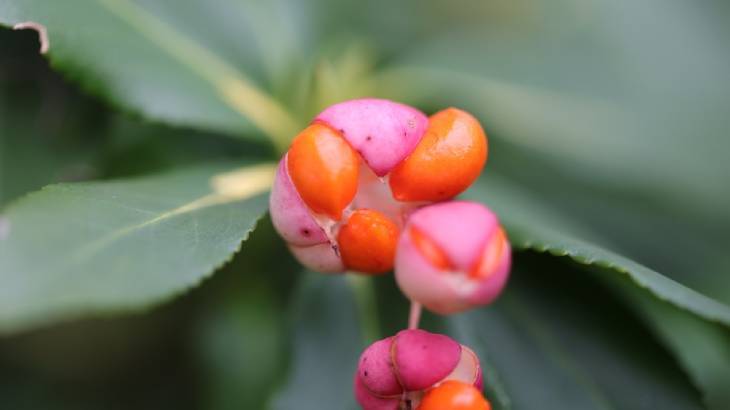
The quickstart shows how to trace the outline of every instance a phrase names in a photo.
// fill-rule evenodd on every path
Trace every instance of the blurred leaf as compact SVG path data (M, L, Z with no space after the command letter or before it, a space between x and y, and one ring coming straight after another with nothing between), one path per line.
M205 364L203 383L207 388L205 404L203 408L220 410L248 408L262 408L274 386L281 376L280 367L284 360L282 323L283 319L274 302L275 298L262 284L250 283L246 290L239 287L231 288L236 291L218 295L222 299L204 319L201 340L202 359Z
M730 84L727 80L730 55L725 41L730 35L730 9L723 0L710 0L701 4L679 0L619 1L525 0L499 25L464 25L420 41L394 59L382 74L381 92L433 109L452 104L473 111L482 119L490 135L539 153L549 164L593 185L643 191L678 209L692 209L699 214L710 213L727 226L730 221L730 188L726 182L730 175L724 155L730 148L730 140L726 136L730 123ZM676 58L687 51L680 62Z
M352 384L359 355L364 347L355 304L356 297L348 283L349 278L343 275L336 276L311 273L304 279L292 305L291 325L293 329L292 342L293 355L290 376L273 402L272 409L289 409L312 410L331 409L344 410L357 408L353 396Z
M286 247L274 231L268 219L263 218L242 249L228 265L194 291L144 315L125 315L112 318L90 319L55 325L9 337L0 337L0 393L3 398L3 408L64 409L156 409L165 408L188 409L261 409L265 400L280 381L288 357L284 349L283 305L289 294L282 288L295 285L301 268L288 254Z
M159 0L70 0L60 6L37 0L3 0L0 4L0 21L10 25L28 21L41 22L48 30L50 42L49 55L55 66L80 82L85 89L103 96L116 105L149 118L236 134L249 133L252 124L272 136L281 149L296 131L297 122L306 123L312 107L335 100L373 94L368 75L375 61L402 54L424 39L439 38L453 29L469 26L498 25L523 5L468 1L458 7L452 7L435 0L395 3L383 0L365 3L352 1L316 0L303 3L290 0L276 0L267 2L218 0L203 3L193 0L177 1L174 6ZM364 63L352 49L360 46L374 50ZM298 111L289 114L269 93Z
M702 388L709 408L718 410L725 409L730 401L730 329L700 320L688 312L650 298L642 297L640 290L624 283L617 284L619 291L626 295L632 303L638 307L637 311L644 316L645 321L665 342L674 352L679 361L687 372Z
M174 408L191 409L197 394L195 372L186 353L185 344L192 310L190 304L174 303L149 314L79 321L46 328L11 337L0 337L0 392L3 398L3 408L12 409L74 410L103 408L113 410Z
M730 391L730 361L722 360L729 357L727 335L730 330L730 307L682 285L648 268L609 250L611 245L592 234L558 212L553 212L539 201L523 192L514 184L510 184L494 175L490 175L468 192L467 197L483 200L499 214L508 231L513 245L517 248L546 252L556 256L568 256L577 263L596 267L602 279L610 284L628 277L634 294L631 304L663 341L681 361L703 392L707 403L720 410L717 397L722 397L724 391ZM698 352L708 352L714 359L711 375L699 369L703 367L697 363L706 363ZM691 340L685 337L685 329L698 329ZM674 322L681 319L682 324L674 327Z
M647 330L616 298L612 297L595 279L564 264L549 261L546 257L521 255L516 264L509 287L493 306L445 319L452 330L451 334L461 342L473 347L480 357L485 370L486 393L496 409L703 409L698 393L671 357Z
M52 72L45 61L38 55L36 35L0 29L0 207L12 199L53 182L66 182L98 176L99 172L96 162L101 149L108 113L96 105L93 100L84 97L61 81L57 73Z
M717 273L730 270L730 254L724 251L730 243L725 233L730 227L711 213L699 213L694 209L683 207L656 197L652 192L613 189L588 181L581 181L582 177L555 167L543 157L497 140L490 145L493 155L486 173L509 176L509 183L530 193L530 201L539 201L542 207L570 217L567 225L589 227L594 237L588 238L586 232L577 235L584 239L607 246L618 254L638 262L714 299L730 305L730 276Z
M196 358L199 364L200 386L203 392L200 408L214 410L263 409L271 395L282 381L288 357L285 328L286 322L284 305L290 301L289 288L295 288L300 276L301 266L291 257L285 244L278 236L268 218L263 218L239 254L210 281L195 294L197 299L202 293L201 310L196 321L195 340Z
M106 134L108 141L100 162L104 178L116 178L143 175L181 167L189 167L193 165L203 165L212 162L250 160L263 160L271 158L271 149L261 144L235 140L221 135L156 125L140 123L115 115Z
M12 204L0 218L0 319L0 332L11 332L62 319L128 310L139 310L169 299L198 284L235 253L266 209L266 192L273 177L273 165L261 164L225 174L225 165L201 167L133 180L51 185Z
M482 201L495 210L509 232L510 240L516 248L547 252L556 256L568 256L579 264L599 266L609 272L627 276L638 286L649 291L654 297L691 312L705 319L730 326L730 307L682 285L654 271L612 251L594 235L583 230L561 214L552 212L546 207L542 207L539 201L497 176L492 175L478 183L464 196L468 198Z
M272 150L265 143L236 140L224 136L136 121L120 114L115 114L96 100L80 94L48 67L48 62L38 54L37 34L29 30L15 31L0 28L0 207L15 198L51 183L124 177L179 167L222 160L239 160L243 158L269 158Z
M210 4L190 1L172 4L158 1L137 2L130 0L69 1L62 3L51 3L40 0L4 0L0 5L0 22L9 25L30 21L46 26L50 42L49 55L53 64L81 83L82 87L104 97L124 109L138 113L145 117L175 124L203 128L240 135L249 135L253 124L283 146L296 130L296 123L281 105L254 83L250 77L238 69L243 61L251 61L252 49L257 45L247 26L239 23L237 19L244 20L249 7L229 2L220 3L226 7L214 7Z

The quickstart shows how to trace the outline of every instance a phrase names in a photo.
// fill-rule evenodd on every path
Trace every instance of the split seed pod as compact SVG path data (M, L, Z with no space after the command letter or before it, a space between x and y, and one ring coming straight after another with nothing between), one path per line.
M373 99L358 99L333 105L318 115L311 124L298 135L280 162L270 198L270 211L274 226L300 262L311 269L323 272L341 272L347 269L372 274L385 273L393 268L396 246L401 229L411 212L423 205L452 198L467 188L479 175L487 159L487 140L481 127L471 115L453 108L442 111L429 118L414 108L387 100Z
M481 204L463 201L451 201L427 206L413 213L405 227L399 241L395 265L395 274L398 285L408 298L439 314L451 314L490 303L500 294L508 279L511 262L511 247L504 231L494 213Z
M443 335L430 333L422 330L415 329L402 331L394 336L375 342L362 353L354 382L355 397L364 410L397 410L401 408L407 408L406 403L410 404L411 408L416 409L423 396L427 391L448 381L459 381L482 389L482 373L478 358L472 350Z

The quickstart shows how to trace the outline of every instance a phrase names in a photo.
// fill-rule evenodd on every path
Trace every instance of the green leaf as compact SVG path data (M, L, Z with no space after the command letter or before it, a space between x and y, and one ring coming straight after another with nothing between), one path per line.
M618 290L623 294L636 306L639 313L643 315L645 321L665 342L674 352L679 361L687 372L705 392L705 401L710 409L725 409L730 401L730 329L699 320L690 313L651 298L643 297L640 290L625 283L618 283Z
M703 409L699 395L670 355L620 301L615 298L594 278L573 267L550 260L544 256L520 257L517 262L508 289L494 305L445 319L453 337L476 350L485 369L486 394L496 409L645 409L650 408Z
M0 216L0 309L0 332L5 333L20 330L50 322L83 316L143 309L171 298L196 285L229 259L238 249L267 207L266 192L273 178L274 165L261 164L222 174L224 166L208 166L132 180L51 185L14 203Z
M84 98L61 81L57 75L48 68L46 63L37 53L35 36L29 33L22 34L0 28L0 206L21 195L53 182L70 181L98 176L99 172L96 160L100 155L107 112L94 101Z
M89 410L107 407L113 397L114 407L144 409L167 408L188 409L198 398L197 391L191 387L200 376L190 365L188 346L191 332L189 324L195 316L194 298L187 298L147 314L82 320L36 330L11 337L0 337L0 392L3 398L3 407L12 409L27 408L50 410Z
M285 357L283 346L282 315L274 305L272 293L260 284L254 284L246 289L235 287L236 295L220 295L225 299L203 317L200 341L201 360L204 364L205 408L219 410L231 410L245 408L263 408L274 385L281 377L280 367Z
M296 130L296 125L290 114L238 67L251 67L250 58L257 59L252 50L258 45L254 36L243 23L251 7L226 1L225 8L211 7L209 3L187 2L170 3L159 1L141 3L130 0L75 0L62 3L51 3L40 0L3 0L0 4L0 22L12 26L26 22L40 23L47 31L49 42L48 54L53 64L81 83L84 88L104 97L119 107L155 120L242 135L250 133L252 125L270 136L277 144L284 145Z
M355 302L356 297L348 283L348 279L345 275L335 276L311 273L302 282L292 306L291 324L293 329L292 342L293 356L289 379L271 404L274 409L298 409L305 410L336 409L341 410L356 409L352 385L359 355L364 347Z
M657 198L650 192L630 192L620 189L612 189L590 181L581 181L581 174L561 172L540 156L497 143L491 144L496 154L485 173L489 174L508 175L511 185L530 192L531 202L539 201L540 207L554 210L569 219L567 224L562 220L563 229L577 225L590 228L592 234L572 232L574 236L602 245L623 256L639 262L697 291L726 304L730 304L730 276L718 274L730 269L730 259L726 257L727 242L725 233L730 226L710 213L706 213Z
M194 299L198 300L200 308L196 319L194 336L197 364L196 369L202 390L202 402L198 407L214 410L263 409L273 393L283 379L288 361L285 306L290 301L289 288L294 288L300 278L301 266L290 256L286 244L278 236L268 218L263 218L240 253L236 254L233 260L200 289L196 291Z
M730 148L728 107L730 88L726 75L730 54L721 39L730 36L730 13L723 0L711 0L701 5L680 0L552 2L548 8L539 0L527 0L515 5L499 24L472 25L414 42L382 74L382 92L435 110L451 103L479 115L491 137L537 153L547 162L547 171L561 170L589 184L641 192L674 207L712 215L715 220L729 224L730 191L726 183L728 171L724 155ZM693 50L692 57L676 63L676 52L681 49Z
M468 192L467 197L484 201L497 212L508 231L511 240L516 248L549 253L556 256L567 256L579 264L595 267L599 277L607 283L628 279L625 292L631 292L630 304L673 352L704 393L706 402L714 408L721 409L718 405L730 385L730 361L724 360L729 357L730 307L691 289L649 268L609 250L610 245L562 214L540 204L540 200L522 192L518 186L491 174ZM694 338L688 339L685 335L686 329L692 329ZM704 369L704 364L711 364L711 373ZM705 354L714 359L708 361Z
M481 201L494 209L509 232L510 240L517 249L528 249L540 252L547 252L556 256L567 256L580 264L597 266L611 272L627 276L639 287L645 289L658 299L672 304L708 320L730 326L730 307L682 285L675 281L642 265L609 250L608 245L600 242L596 235L580 227L558 212L553 212L547 207L541 207L539 199L532 197L517 186L495 175L491 175L475 185L464 197Z

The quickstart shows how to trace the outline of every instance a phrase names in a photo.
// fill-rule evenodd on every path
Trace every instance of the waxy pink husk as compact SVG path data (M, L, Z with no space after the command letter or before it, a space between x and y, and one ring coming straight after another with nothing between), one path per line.
M501 240L500 225L496 215L486 207L478 203L463 201L452 201L426 206L413 213L405 227L398 244L395 265L395 274L398 285L407 297L434 312L442 314L450 314L491 303L501 293L507 281L511 264L511 249L507 241L503 243L493 270L483 277L473 278L468 274L485 254ZM448 258L453 268L445 270L433 264L416 245L410 231L413 226L426 235Z
M471 349L458 343L445 335L436 334L417 329L408 329L400 332L394 336L375 342L362 353L354 382L355 397L364 410L380 410L399 409L404 402L408 400L415 409L425 391L449 380L456 380L471 384L482 390L482 373L477 356Z

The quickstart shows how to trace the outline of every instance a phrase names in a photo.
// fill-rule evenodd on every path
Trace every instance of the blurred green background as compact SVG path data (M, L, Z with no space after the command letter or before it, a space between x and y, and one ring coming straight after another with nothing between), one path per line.
M660 0L328 1L207 1L113 0L56 2L0 0L0 24L34 19L48 24L52 48L48 58L38 54L38 37L34 31L0 28L0 213L28 193L52 183L134 177L211 162L276 159L276 134L272 145L260 123L285 126L274 114L251 120L251 103L236 112L211 91L232 67L288 111L298 127L331 102L367 95L390 98L415 105L429 114L452 104L477 114L490 138L490 158L482 180L465 195L494 207L508 222L511 237L523 239L508 292L492 307L446 319L426 315L424 328L447 333L478 350L486 369L487 395L496 409L730 409L730 324L723 319L730 310L730 3L720 0ZM390 276L362 280L301 272L265 217L234 259L200 286L156 308L118 316L105 311L0 337L0 408L5 409L345 409L354 408L350 384L357 357L364 346L403 327L408 308ZM718 306L710 313L682 309L620 273L629 270L622 256L652 269L668 287L670 296L688 304L709 299ZM618 255L587 266L560 256L584 249L562 236L575 237ZM181 39L191 39L198 48L180 51ZM548 254L536 253L546 236Z

